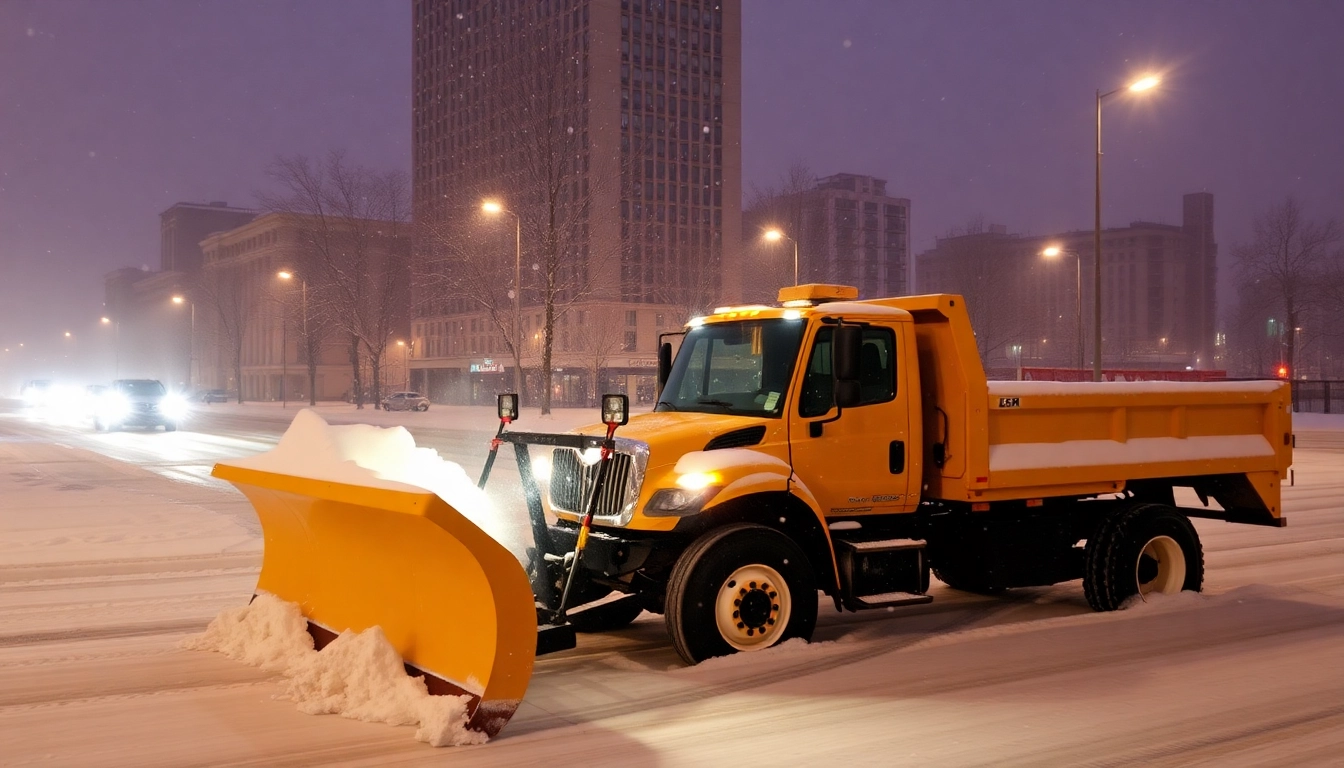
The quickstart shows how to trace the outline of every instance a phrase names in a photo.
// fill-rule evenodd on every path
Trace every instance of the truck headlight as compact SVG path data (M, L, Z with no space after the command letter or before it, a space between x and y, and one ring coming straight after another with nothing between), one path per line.
M719 491L720 487L713 486L694 489L680 488L663 489L655 492L643 510L646 515L652 517L680 517L698 514L703 508Z

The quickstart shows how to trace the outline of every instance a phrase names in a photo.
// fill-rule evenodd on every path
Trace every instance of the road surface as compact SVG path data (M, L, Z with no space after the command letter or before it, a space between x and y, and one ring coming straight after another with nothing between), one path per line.
M984 598L934 584L932 604L882 612L838 615L824 602L814 642L684 667L670 647L660 617L646 614L627 630L581 637L578 649L539 659L527 699L507 729L490 745L437 750L412 740L411 729L300 714L272 676L222 657L177 647L221 609L246 602L255 583L261 544L255 519L242 497L207 477L213 460L263 451L276 441L290 415L271 407L212 406L180 432L94 433L82 424L37 419L0 403L0 745L4 765L430 764L509 765L549 761L595 765L820 764L1011 765L1078 764L1339 765L1344 739L1344 427L1299 433L1294 486L1285 492L1289 528L1269 529L1196 520L1207 553L1206 593L1168 598L1116 614L1092 614L1077 582ZM487 409L415 415L330 410L330 418L408 424L418 440L476 472L492 427ZM551 425L562 427L587 415L562 414Z

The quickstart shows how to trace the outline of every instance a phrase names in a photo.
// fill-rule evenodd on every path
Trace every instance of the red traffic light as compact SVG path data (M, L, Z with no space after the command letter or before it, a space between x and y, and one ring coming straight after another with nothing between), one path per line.
M1277 377L1283 379L1288 379L1288 367L1285 365L1280 365L1277 370Z

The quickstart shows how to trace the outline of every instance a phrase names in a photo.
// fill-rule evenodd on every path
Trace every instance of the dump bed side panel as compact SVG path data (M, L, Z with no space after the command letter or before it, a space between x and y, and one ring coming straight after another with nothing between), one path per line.
M1125 488L1127 483L1148 479L1246 476L1253 486L1274 489L1258 493L1266 511L1280 515L1277 480L1285 475L1291 459L1291 420L1287 387L1279 381L1208 383L1158 382L1110 383L992 382L987 387L989 486L980 496L987 499L1066 495L1086 489L1101 493Z

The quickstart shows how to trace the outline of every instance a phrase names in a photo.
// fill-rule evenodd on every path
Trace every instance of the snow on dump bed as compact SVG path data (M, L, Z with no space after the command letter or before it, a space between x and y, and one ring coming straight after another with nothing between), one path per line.
M1163 393L1222 392L1267 393L1286 386L1285 382L1270 380L1223 382L1179 382L1157 381L1119 382L1063 382L1041 381L988 381L988 393L993 396L1076 395L1123 393Z
M331 426L313 410L305 409L298 413L274 449L255 456L218 462L224 465L339 483L410 492L429 491L437 495L523 561L530 541L530 527L522 511L507 513L492 502L459 465L441 458L435 450L416 446L414 439L403 426L385 428L363 424Z
M989 446L990 472L1065 467L1086 467L1141 463L1165 463L1185 461L1274 457L1274 449L1263 435L1134 438L1124 442L1109 440L1078 440L1049 443L1010 443Z
M320 651L315 651L299 606L262 592L249 605L227 609L213 619L203 634L185 638L182 647L220 652L232 659L285 675L286 694L307 714L339 714L347 718L398 725L417 725L415 738L435 746L485 743L487 735L466 728L468 696L430 696L423 678L407 676L402 660L378 626L358 633L346 631Z

